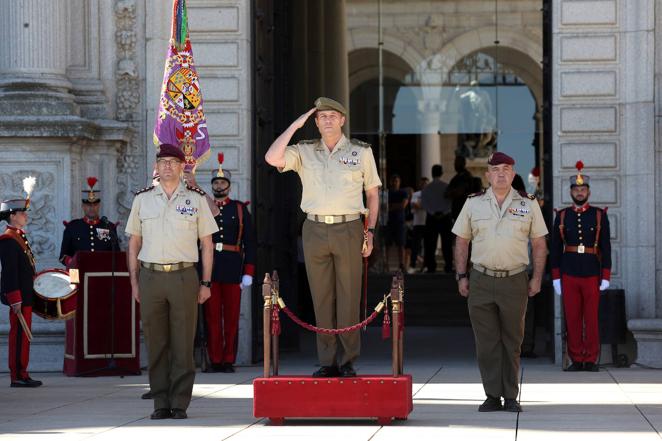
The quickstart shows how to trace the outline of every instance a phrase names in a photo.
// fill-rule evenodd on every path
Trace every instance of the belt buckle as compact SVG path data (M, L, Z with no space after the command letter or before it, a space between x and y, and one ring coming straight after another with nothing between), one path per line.
M172 265L170 264L165 264L163 265L162 265L164 272L170 272L172 268Z
M333 224L334 222L334 216L324 216L324 223L327 224Z
M221 252L223 249L223 243L217 243L215 246L216 251L217 251Z
M585 246L583 245L579 245L577 248L577 252L582 254L585 253Z

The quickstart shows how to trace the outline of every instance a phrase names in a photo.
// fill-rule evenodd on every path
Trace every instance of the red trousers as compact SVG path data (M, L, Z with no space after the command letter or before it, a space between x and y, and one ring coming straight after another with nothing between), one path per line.
M212 282L211 291L211 296L205 303L205 315L207 326L207 348L210 361L215 364L226 363L234 364L236 359L238 327L240 310L241 290L239 284L229 284Z
M600 351L599 326L598 318L600 294L599 289L600 280L598 276L581 277L562 275L561 279L567 334L567 343L568 353L573 362L596 362Z
M12 382L19 380L29 378L27 368L29 361L30 344L17 316L10 307L9 317L10 321L10 328L8 340L8 365L10 372ZM29 328L31 329L32 310L32 306L22 306L21 310L24 318Z

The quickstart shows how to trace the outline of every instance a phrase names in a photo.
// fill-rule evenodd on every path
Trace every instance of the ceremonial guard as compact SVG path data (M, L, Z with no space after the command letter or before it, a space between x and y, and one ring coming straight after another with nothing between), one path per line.
M589 176L582 174L583 163L579 160L576 165L578 173L570 177L570 194L574 205L558 211L554 224L552 240L551 263L553 284L556 294L562 296L567 332L567 342L568 354L572 362L566 371L598 371L597 361L600 350L599 325L598 318L600 292L608 288L610 284L611 262L610 226L606 210L589 205L590 189Z
M242 287L252 286L255 268L256 246L251 216L246 203L231 199L229 195L231 188L231 173L222 169L223 153L218 153L219 168L211 180L213 195L220 212L215 218L220 231L213 234L214 254L212 276L211 297L205 304L205 315L207 326L207 344L208 354L214 371L229 373L234 372L237 350L237 341Z
M85 217L66 222L60 252L60 260L65 266L69 267L72 260L77 251L108 251L119 250L119 242L116 230L116 226L105 217L99 218L101 201L99 197L100 190L95 188L97 181L97 177L87 177L88 188L83 190L82 207Z
M362 257L368 257L372 253L374 228L378 218L378 189L381 185L372 151L369 145L357 140L348 140L342 133L346 112L343 105L332 99L321 97L315 101L315 107L295 120L271 145L265 157L266 161L281 172L294 171L299 174L303 187L301 208L307 215L302 232L304 256L318 328L343 328L356 324L360 319ZM360 335L357 331L337 335L317 334L318 355L321 366L313 375L317 377L356 376L353 364L360 354ZM289 140L314 112L321 139L304 141L288 146ZM361 220L362 214L367 216L365 232ZM368 214L363 202L364 191Z
M0 264L1 270L0 301L10 307L9 315L10 323L8 346L8 363L11 379L10 387L37 387L42 385L41 381L31 379L27 370L29 361L30 339L33 298L33 281L35 274L35 259L23 228L28 224L28 211L30 204L30 195L36 182L35 177L28 177L23 180L24 189L27 194L26 199L16 199L3 201L0 206L0 221L5 221L9 224L4 232L0 237Z

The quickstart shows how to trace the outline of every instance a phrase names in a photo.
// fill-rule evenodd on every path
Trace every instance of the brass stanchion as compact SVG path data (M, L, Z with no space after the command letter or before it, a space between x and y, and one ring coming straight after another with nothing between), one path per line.
M393 328L392 333L392 366L393 376L397 376L401 373L400 368L401 364L400 359L400 334L399 330L400 326L400 292L397 279L394 275L392 282L390 293L391 294L392 314L392 324Z
M264 301L263 318L263 377L267 378L270 377L271 359L271 324L272 302L272 281L270 275L266 273L263 281L262 292Z
M279 372L279 336L275 333L271 335L272 363L273 375L277 376ZM279 296L279 279L278 274L275 269L272 274L273 292L272 303L274 308L278 305L277 301Z

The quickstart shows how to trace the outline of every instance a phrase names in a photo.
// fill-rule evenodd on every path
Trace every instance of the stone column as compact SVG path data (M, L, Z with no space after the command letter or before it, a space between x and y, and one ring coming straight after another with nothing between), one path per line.
M334 99L340 102L346 107L349 113L349 87L348 58L346 41L347 29L345 0L324 1L324 24L325 46L324 58L325 72L325 95ZM345 134L349 134L349 114L344 128Z
M0 26L4 31L5 37L0 40L0 113L17 115L58 115L75 113L73 98L69 92L71 85L66 76L66 60L67 4L66 0L3 0L4 13L0 15Z

